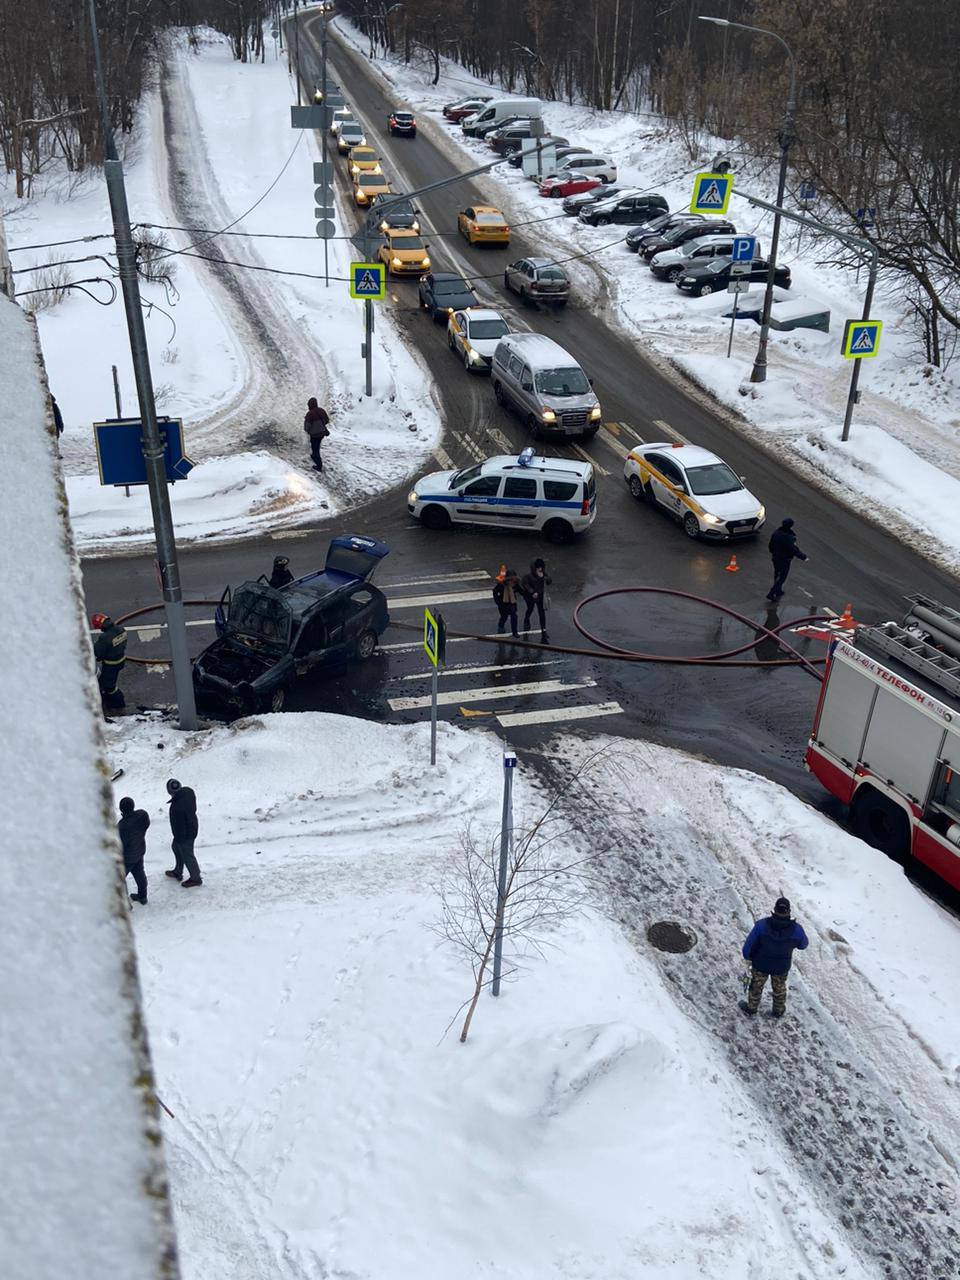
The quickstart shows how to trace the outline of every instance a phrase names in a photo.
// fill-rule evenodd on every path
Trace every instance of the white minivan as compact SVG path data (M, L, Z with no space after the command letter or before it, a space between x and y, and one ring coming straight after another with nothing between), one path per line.
M587 530L596 518L597 498L593 464L560 458L537 457L533 448L528 446L517 456L496 456L462 470L435 472L420 479L408 495L408 512L429 529L444 529L459 523L535 531L554 543L562 543Z
M529 119L542 117L542 101L536 98L506 98L491 100L477 113L461 121L462 132L471 136L476 130L499 121L515 118Z

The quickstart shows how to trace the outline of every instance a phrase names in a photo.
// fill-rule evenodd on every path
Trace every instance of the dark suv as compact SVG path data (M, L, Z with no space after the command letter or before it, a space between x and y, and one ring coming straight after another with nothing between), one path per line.
M386 193L374 197L370 205L371 220L376 222L381 232L391 229L411 230L418 233L422 230L419 218L419 212L410 199L398 193Z
M736 234L736 227L731 222L712 217L705 223L693 223L679 225L643 240L638 249L639 256L649 263L656 254L662 251L675 249L691 240L707 234Z
M384 542L358 535L344 535L331 539L324 568L275 590L263 579L226 589L216 612L217 637L194 662L193 679L198 705L224 713L242 715L282 709L287 691L297 679L315 670L332 668L352 659L366 660L372 656L389 622L386 597L370 582L375 570L390 549Z
M509 125L496 129L486 137L487 144L497 153L506 156L513 155L521 151L522 144L534 136L531 132L532 122L528 119L521 119ZM553 141L562 145L568 141L564 138L554 137Z
M589 225L600 226L616 223L637 224L668 210L667 200L657 193L639 193L633 192L608 200L601 200L583 207L579 213L579 220Z
M417 131L416 120L413 112L404 110L394 110L388 118L388 125L391 135L395 135L415 137Z

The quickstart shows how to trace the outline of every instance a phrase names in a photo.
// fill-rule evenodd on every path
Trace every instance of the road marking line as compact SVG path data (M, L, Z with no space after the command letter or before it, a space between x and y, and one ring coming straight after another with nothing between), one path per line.
M608 433L606 428L602 427L598 433L599 439L609 448L614 451L621 460L625 459L629 453L629 449L620 440L616 439Z
M124 625L124 631L141 634L141 639L150 640L157 638L162 631L166 630L166 622L157 624L131 625ZM214 618L209 619L200 619L186 620L184 625L190 627L211 626L215 625ZM91 634L98 634L92 631Z
M433 453L433 455L443 470L455 470L454 464L451 458L441 446L437 446Z
M453 434L460 445L476 460L484 460L484 455L477 444L470 438L463 433L454 430Z
M600 463L578 444L572 443L573 450L583 459L591 464L602 476L608 476L611 474L609 470L603 467Z
M645 443L644 439L630 424L623 422L619 422L619 427L628 434L634 437L635 440L639 443Z
M449 690L438 693L437 705L465 704L514 697L534 696L551 693L562 693L582 688L595 687L596 681L586 678L581 681L568 683L561 680L545 680L511 685L482 687L478 689ZM388 705L395 711L430 707L433 695L404 697L388 699Z
M397 652L404 651L423 650L423 639L415 641L395 643L378 645L378 650L384 652ZM449 645L455 643L465 643L473 637L448 637L445 644Z
M653 420L653 425L658 427L664 432L672 438L685 445L689 444L689 441L678 431L663 420Z
M440 583L470 580L489 581L491 576L487 571L475 571L471 570L421 578L393 580L389 580L385 583L377 583L382 587L392 588L429 585Z
M390 610L430 606L442 607L448 604L479 600L490 600L491 596L488 590L470 591L438 595L431 594L407 597L388 597L387 603Z
M623 714L623 708L616 701L606 703L582 705L569 708L556 708L525 712L502 714L498 714L494 717L502 727L506 728L537 724L554 723L613 715Z
M496 428L487 428L487 436L501 449L507 454L515 455L516 451L514 447L502 431Z
M546 660L512 663L502 663L480 666L458 665L438 668L439 677L487 673L545 666L558 664L562 659L544 659ZM422 672L400 676L401 681L427 681L433 673L428 669Z
M611 434L615 436L619 436L621 429L621 424L618 422L607 422L602 424L604 428Z
M270 534L271 539L276 540L286 540L306 538L310 536L311 531L307 530L290 530L286 531L277 531Z

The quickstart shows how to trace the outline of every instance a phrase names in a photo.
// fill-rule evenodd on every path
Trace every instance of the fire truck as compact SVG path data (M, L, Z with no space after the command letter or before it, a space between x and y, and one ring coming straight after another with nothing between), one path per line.
M857 627L850 638L833 643L805 757L806 766L830 793L850 807L851 826L862 839L905 865L911 857L960 890L960 612L925 596L913 595L904 622Z

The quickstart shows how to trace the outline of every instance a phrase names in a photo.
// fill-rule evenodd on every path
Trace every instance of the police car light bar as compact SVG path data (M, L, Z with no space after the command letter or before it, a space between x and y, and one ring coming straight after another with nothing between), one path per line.
M518 464L522 467L528 467L533 464L535 457L535 451L533 447L529 446L522 450L518 457Z

